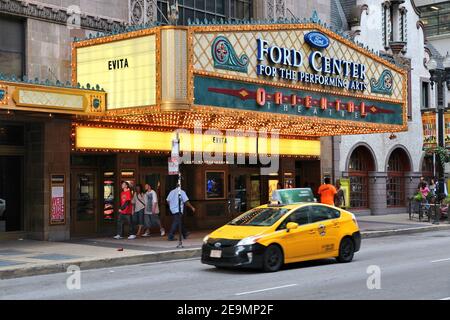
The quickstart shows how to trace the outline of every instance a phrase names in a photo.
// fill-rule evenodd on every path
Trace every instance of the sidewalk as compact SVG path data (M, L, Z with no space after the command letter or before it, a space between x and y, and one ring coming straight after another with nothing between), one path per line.
M66 272L68 266L77 265L83 270L153 262L200 257L202 240L209 231L200 231L191 233L188 239L183 241L183 248L176 248L179 241L167 241L167 238L155 234L148 238L141 238L133 240L117 240L110 238L75 239L68 242L49 242L29 240L14 240L0 241L0 279L61 272ZM394 215L374 216L362 216L357 219L364 238L385 236L437 230L450 230L450 226L447 222L443 222L439 225L433 225L426 222L410 221L407 214L398 214Z

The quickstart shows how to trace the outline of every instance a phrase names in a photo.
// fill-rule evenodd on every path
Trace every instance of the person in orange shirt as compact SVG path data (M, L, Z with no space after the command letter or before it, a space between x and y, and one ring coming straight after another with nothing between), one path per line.
M324 180L325 184L323 184L319 187L318 192L320 196L320 201L321 203L330 205L334 206L334 198L337 192L336 188L331 184L330 183L331 181L329 177L326 177Z

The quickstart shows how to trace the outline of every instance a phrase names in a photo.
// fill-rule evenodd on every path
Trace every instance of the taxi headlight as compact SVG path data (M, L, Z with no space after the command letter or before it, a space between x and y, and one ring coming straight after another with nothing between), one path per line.
M203 243L206 244L207 244L208 238L209 240L209 235L206 235L203 239Z
M237 243L237 246L243 246L255 244L257 240L261 238L262 237L256 236L251 236L246 238L245 238L241 240Z

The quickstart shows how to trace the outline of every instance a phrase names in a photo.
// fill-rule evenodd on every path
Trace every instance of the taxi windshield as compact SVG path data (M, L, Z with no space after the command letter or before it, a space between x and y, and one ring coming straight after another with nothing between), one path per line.
M247 226L271 226L281 218L288 210L284 208L277 208L270 207L266 208L258 208L252 209L248 211L231 221L228 225Z

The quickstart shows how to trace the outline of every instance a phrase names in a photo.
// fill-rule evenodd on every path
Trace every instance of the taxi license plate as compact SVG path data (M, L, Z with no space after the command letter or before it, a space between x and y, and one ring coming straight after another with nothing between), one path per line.
M221 258L222 252L221 250L211 250L210 255L210 257L215 258Z

